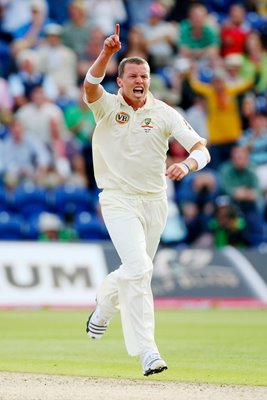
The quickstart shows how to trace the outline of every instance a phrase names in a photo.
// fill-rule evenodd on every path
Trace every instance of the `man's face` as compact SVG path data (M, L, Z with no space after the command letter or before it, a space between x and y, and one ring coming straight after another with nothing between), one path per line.
M32 102L38 106L42 105L45 101L45 95L43 89L40 87L38 87L34 89L31 94L31 98Z
M237 147L233 149L231 155L232 162L235 168L239 170L243 170L244 169L248 166L249 162L249 154L247 148Z
M17 121L14 121L12 124L11 129L11 133L15 142L21 142L21 141L23 137L23 129L21 123Z
M50 34L48 35L47 36L47 41L49 45L49 46L54 47L58 47L61 43L61 37L59 35L55 34Z
M245 17L245 13L243 7L238 5L239 4L234 4L230 9L230 17L233 23L238 26L239 25L243 22Z
M205 23L206 13L205 8L201 7L196 7L191 10L189 16L191 22L194 28L201 28L204 24Z
M223 92L225 90L226 86L226 82L224 78L222 77L215 77L213 81L213 85L216 91L219 92Z
M140 105L145 103L150 83L150 75L149 66L146 64L140 64L142 65L126 63L123 75L121 78L117 77L117 82L119 86L122 90L122 95L130 105L136 105L134 104Z

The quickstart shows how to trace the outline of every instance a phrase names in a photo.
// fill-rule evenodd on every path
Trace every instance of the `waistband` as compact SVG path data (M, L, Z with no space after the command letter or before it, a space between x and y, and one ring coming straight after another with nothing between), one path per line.
M153 193L149 192L137 193L131 193L125 192L119 189L103 189L103 191L98 195L101 196L118 196L127 199L134 199L153 200L157 200L164 199L168 196L167 195L165 190L161 192Z

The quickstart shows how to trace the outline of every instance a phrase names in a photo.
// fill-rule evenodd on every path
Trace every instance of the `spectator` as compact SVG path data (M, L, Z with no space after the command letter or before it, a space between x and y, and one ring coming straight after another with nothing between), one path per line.
M181 109L177 109L177 104L180 99L177 93L173 88L168 86L165 77L161 75L154 73L153 72L150 76L150 91L159 99L165 102L172 107L175 108L182 114L185 112Z
M246 148L238 145L232 148L230 160L221 165L220 170L220 175L222 186L222 190L229 196L231 200L239 209L244 215L246 222L246 236L250 246L258 246L263 240L263 223L262 214L260 208L260 202L262 194L260 188L258 179L256 173L249 160L249 150Z
M174 53L175 42L176 36L176 30L175 26L165 20L165 9L160 3L154 2L150 5L149 12L149 19L147 24L141 25L142 30L144 34L145 39L148 53L150 57L150 64L152 72L171 64Z
M82 148L82 154L84 161L85 165L85 169L88 185L89 189L93 192L97 192L97 187L95 179L93 163L92 149L92 145L93 144L89 143L87 145Z
M174 182L167 178L167 188L168 210L168 214L166 223L165 227L161 236L161 242L165 245L169 245L173 246L183 242L187 234L187 230L184 221L177 204L175 201L175 186Z
M127 15L125 6L123 0L86 0L87 8L89 18L89 22L94 26L98 26L103 32L105 37L113 33L115 23L120 23L122 26L127 23Z
M240 110L241 112L242 126L242 130L248 129L249 128L251 123L251 119L253 118L256 113L257 108L256 103L256 97L254 93L252 91L253 87L252 87L250 92L245 93L245 94L242 99L241 104Z
M148 23L149 15L149 8L153 0L136 0L134 1L130 0L126 0L125 3L126 8L128 15L129 21L129 27L134 26L138 24L146 24Z
M53 164L54 164L59 175L62 177L63 181L66 181L70 177L71 173L71 168L69 160L67 154L67 145L62 134L63 127L63 123L62 119L52 118L50 122L50 131L51 135L50 139L50 143L48 147L52 156Z
M220 193L220 188L217 176L212 170L208 170L204 171L201 171L189 176L178 185L176 192L176 200L183 216L187 230L187 235L184 241L189 244L195 244L204 238L208 230L207 225L210 218L214 210L214 206L213 205L216 198Z
M179 100L178 104L182 109L186 110L194 104L194 99L196 94L191 87L189 83L189 79L191 67L191 62L189 59L181 57L177 57L174 61L173 67L169 74L169 79L171 87L175 90L178 96Z
M2 2L3 10L2 27L4 31L14 37L16 31L26 24L30 23L32 15L31 14L31 5L30 0L7 0Z
M89 142L91 143L93 133L95 125L94 117L92 112L84 102L82 97L83 89L81 89L81 94L79 97L79 101L74 104L67 107L64 112L64 116L67 128L73 135L73 137L78 143L81 147Z
M245 47L245 55L243 64L242 69L242 76L246 79L256 79L255 84L253 88L256 94L264 93L267 89L267 71L266 67L267 61L267 53L264 47L261 36L258 32L252 31L246 36Z
M12 50L15 55L19 51L29 48L34 48L40 44L40 39L43 37L45 25L49 22L47 18L47 4L45 0L31 0L30 3L31 17L29 22L22 26L13 33L14 42L12 44Z
M237 96L252 86L252 81L243 82L235 85L232 85L227 84L225 70L219 69L214 72L213 80L210 84L199 81L196 73L192 74L190 81L190 85L195 92L205 97L207 102L208 128L208 134L211 156L211 166L216 169L221 163L229 159L231 149L236 143L242 133L241 120L237 100Z
M87 45L86 52L81 59L78 66L79 74L79 82L83 83L86 72L101 50L104 42L105 37L103 32L101 28L96 26L91 29L91 33ZM116 82L117 74L118 61L115 56L107 67L107 69L105 77L103 81L103 85L105 89L112 93L116 93L118 91L118 87Z
M210 219L208 223L208 227L212 235L212 239L211 244L218 248L230 245L239 248L245 248L248 244L245 233L245 229L246 223L244 218L240 212L238 211L237 207L232 204L228 196L218 196L215 202L215 209L214 216Z
M51 119L51 143L49 147L51 154L52 154L53 164L55 168L54 174L55 174L59 182L71 184L74 186L81 186L83 187L88 186L88 179L86 173L85 161L82 152L83 147L85 147L85 142L82 144L73 138L64 139L62 135L62 121L58 119ZM88 137L87 142L92 142Z
M78 59L84 54L90 35L90 25L87 18L86 11L86 5L84 0L74 0L69 5L69 20L64 23L63 27L62 36L62 40L65 45L73 50L77 54Z
M0 76L4 77L6 78L9 72L9 70L12 65L12 56L11 52L10 45L13 39L11 33L5 31L5 29L3 26L3 20L5 7L0 1Z
M56 99L58 92L56 87L51 79L40 72L39 65L39 58L37 52L33 50L29 49L21 50L17 55L16 60L18 71L15 73L10 74L8 82L9 82L9 88L15 104L15 108L20 107L30 101L32 91L35 87L42 86L45 92L49 98Z
M73 228L65 226L63 222L57 214L46 212L40 214L38 222L38 229L40 233L39 238L40 241L73 241L77 239L77 234Z
M75 187L94 188L90 181L89 183L86 168L86 162L80 149L72 143L67 142L66 148L68 160L69 160L71 170L71 174L66 178L66 184L73 185L71 186Z
M13 102L9 92L8 87L7 81L3 78L0 77L0 140L6 136L8 132L8 125L11 121L12 117L12 110Z
M48 170L51 161L49 153L44 144L36 137L32 137L28 132L24 130L23 125L17 120L13 120L10 127L10 135L4 139L3 146L4 154L4 170L5 180L8 180L11 175L18 183L25 179L29 179L37 182L42 179L45 174Z
M78 104L76 109L75 106L69 106L68 119L69 122L72 127L74 133L78 126L82 131L83 123L87 128L87 137L83 136L81 131L76 131L76 135L67 139L62 135L63 123L61 119L51 119L51 143L49 147L53 160L54 170L50 171L50 176L62 184L63 183L71 184L74 186L88 186L88 181L86 173L85 162L84 158L82 154L82 149L88 141L91 143L91 139L89 136L89 132L88 117L86 125L86 117L84 113ZM94 119L89 121L94 125ZM82 98L80 98L80 102L82 102ZM87 115L89 111L87 107Z
M48 101L45 95L44 91L42 87L37 87L32 90L31 101L23 106L18 110L16 114L18 119L22 124L25 130L31 133L34 137L38 137L44 143L48 146L51 146L52 135L51 128L51 124L53 120L58 120L62 127L61 132L62 137L66 139L69 135L67 130L64 124L64 117L62 112L60 108L56 105Z
M125 46L124 51L121 52L120 56L120 60L127 57L137 56L143 58L147 60L149 59L147 42L146 41L143 30L141 29L140 25L134 25L129 28L126 42Z
M250 6L250 10L255 12L262 16L266 17L267 15L267 5L265 1L259 0L248 0L245 2L249 4L246 5Z
M188 17L189 8L191 7L192 3L195 3L195 0L175 0L171 3L173 3L169 9L167 15L167 20L175 23L179 23L184 20Z
M224 66L226 73L227 77L227 82L231 84L231 83L236 84L241 83L244 79L242 76L242 72L241 70L243 62L243 57L241 54L235 53L231 53L233 54L228 54L224 59Z
M249 151L249 157L251 164L255 165L255 170L258 177L261 189L267 194L267 117L266 113L257 112L250 120L250 127L245 130L239 141L239 145L246 147Z
M43 44L38 49L38 54L40 58L40 67L41 71L53 80L59 92L67 95L72 98L77 96L77 57L73 50L62 44L61 36L62 32L62 27L57 24L48 24L45 29L46 38Z
M194 100L193 105L186 110L186 118L189 123L192 127L194 129L198 131L201 136L208 139L207 111L206 100L202 95L198 95L193 98L195 99Z
M0 77L0 122L3 123L9 123L10 121L13 104L12 98L10 94L7 81L3 78Z
M207 23L207 10L205 6L200 4L192 4L189 10L188 19L181 22L180 27L179 41L178 42L180 56L199 61L204 59L217 58L220 51L220 40L218 32L211 24Z
M245 40L250 27L246 20L246 15L244 6L241 4L236 3L236 4L231 5L228 16L223 24L221 28L221 53L223 57L233 53L238 54L242 54L244 51Z
M78 65L78 72L80 80L80 83L82 83L88 69L92 63L96 56L102 48L105 37L103 32L101 28L97 26L93 27L92 27L85 51L83 55L80 58Z

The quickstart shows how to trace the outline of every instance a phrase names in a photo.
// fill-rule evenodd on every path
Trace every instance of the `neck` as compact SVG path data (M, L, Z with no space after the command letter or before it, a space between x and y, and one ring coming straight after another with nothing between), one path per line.
M202 30L204 29L200 26L197 26L192 28L192 33L194 37L198 37L202 35Z
M146 102L146 99L138 100L140 101L136 100L138 101L133 101L127 97L127 96L123 94L123 97L127 104L133 108L135 110L139 109L139 108L143 107Z
M74 21L73 20L73 24L79 27L83 27L86 23L86 19L84 18L80 18L82 19L78 19Z

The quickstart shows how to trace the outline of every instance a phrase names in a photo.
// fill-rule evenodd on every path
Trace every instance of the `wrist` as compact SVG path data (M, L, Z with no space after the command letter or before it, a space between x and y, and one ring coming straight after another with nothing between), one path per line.
M104 62L108 63L112 57L113 55L116 51L114 52L115 51L109 48L105 48L101 51L100 56L100 57L103 61L104 59Z
M106 75L103 75L99 77L97 77L91 74L91 69L90 67L86 74L85 78L87 82L89 82L91 84L100 84L103 80L105 76Z
M188 171L189 174L191 171L191 169L189 165L185 162L180 162L180 164L182 164L187 167Z
M196 171L198 171L202 169L207 165L208 161L206 156L203 151L199 150L193 150L190 154L188 158L191 159L196 160L194 161L198 164L197 165Z

